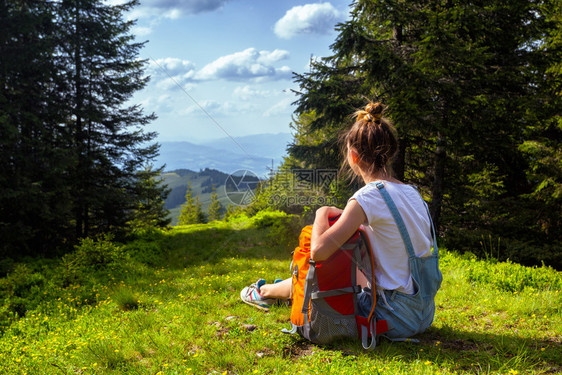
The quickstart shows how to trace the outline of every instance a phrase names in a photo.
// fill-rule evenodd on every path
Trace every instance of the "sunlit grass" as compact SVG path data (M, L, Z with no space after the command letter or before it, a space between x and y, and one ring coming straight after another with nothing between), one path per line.
M443 286L437 297L437 311L433 327L419 338L421 343L391 343L383 341L373 352L366 352L355 342L339 343L324 347L313 345L299 338L281 333L281 328L287 328L290 311L286 306L273 307L267 314L240 302L238 291L261 276L270 280L288 275L291 248L273 245L266 228L256 228L244 223L231 224L216 224L178 227L154 239L152 244L138 242L134 251L141 255L143 245L153 249L155 243L160 251L147 263L140 263L133 253L122 273L109 275L87 290L83 285L72 285L47 293L58 297L47 300L12 324L0 339L0 374L51 374L70 373L93 374L181 374L236 373L321 374L325 373L372 374L452 374L456 373L509 374L562 372L562 299L560 290L541 284L512 292L501 289L490 275L476 280L470 275L492 269L490 264L442 251ZM550 270L545 280L560 278L560 273ZM151 254L142 254L141 259L147 259Z

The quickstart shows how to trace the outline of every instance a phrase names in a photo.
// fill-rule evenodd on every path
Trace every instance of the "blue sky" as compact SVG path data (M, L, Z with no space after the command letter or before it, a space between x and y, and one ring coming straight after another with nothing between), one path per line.
M289 104L297 98L289 90L298 88L292 77L293 72L302 73L307 71L311 56L328 56L336 35L334 26L348 17L350 0L316 1L214 0L141 0L141 4L127 16L138 20L133 32L139 40L149 40L140 56L151 60L146 72L152 77L149 85L135 95L134 102L142 104L146 112L154 112L160 117L145 129L159 132L158 141L187 141L196 143L231 136L242 136L254 134L289 132L294 108Z

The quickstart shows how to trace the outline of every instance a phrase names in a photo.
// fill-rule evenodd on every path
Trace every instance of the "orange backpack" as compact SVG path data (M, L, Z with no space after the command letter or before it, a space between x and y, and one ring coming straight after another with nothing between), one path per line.
M373 349L376 344L376 336L389 330L386 321L376 321L374 314L376 295L372 294L373 304L368 318L357 315L358 310L356 294L363 290L357 281L360 271L369 282L372 290L374 290L374 258L366 232L362 227L327 260L314 262L310 257L310 246L312 225L303 228L299 237L299 246L295 249L291 266L292 276L292 301L291 320L292 330L283 330L287 333L297 333L313 342L323 344L342 338L360 338L365 349ZM333 224L338 218L332 218L329 224Z

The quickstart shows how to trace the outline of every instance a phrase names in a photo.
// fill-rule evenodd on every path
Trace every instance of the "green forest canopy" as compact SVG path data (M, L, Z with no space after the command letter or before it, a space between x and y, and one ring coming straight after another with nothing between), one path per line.
M509 258L528 264L539 264L543 261L560 269L562 265L561 219L562 205L562 25L562 10L560 1L397 1L357 0L352 5L351 18L337 27L338 35L332 47L333 55L312 62L311 72L295 76L299 85L295 124L296 136L289 150L288 167L337 168L341 161L337 145L338 134L350 123L349 114L366 104L366 98L380 100L388 106L387 114L398 128L400 148L393 169L398 178L418 186L430 203L431 215L448 247L482 253L494 250L494 256Z

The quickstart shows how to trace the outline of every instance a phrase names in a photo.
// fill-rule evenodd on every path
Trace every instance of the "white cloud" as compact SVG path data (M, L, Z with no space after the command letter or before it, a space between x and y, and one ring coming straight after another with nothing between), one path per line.
M275 67L273 64L289 57L289 52L283 50L265 51L258 51L252 47L243 51L221 57L205 66L201 70L197 71L194 63L190 61L172 57L150 60L147 69L147 75L151 76L156 87L165 90L170 89L178 84L184 86L188 83L200 81L218 80L245 81L250 80L257 82L286 79L291 79L292 70L287 66Z
M195 66L190 60L184 60L177 58L168 57L154 60L150 60L150 64L153 70L162 74L168 74L172 76L185 75L193 74L191 73L195 70ZM164 71L166 72L162 72L162 68Z
M186 83L191 82L195 74L195 66L191 61L168 57L166 58L149 61L149 65L147 70L147 74L151 75L152 80L157 88L164 90L176 88L178 84L186 88Z
M165 94L157 97L150 97L145 99L139 103L145 110L147 112L153 112L157 113L168 112L173 111L173 106L171 105L172 97L169 95Z
M191 15L218 10L230 0L143 0L140 7L135 12L136 18L155 18L153 17L176 19L187 15Z
M244 85L246 86L240 86L235 88L233 93L235 97L239 98L243 100L248 100L255 97L263 97L270 96L274 93L273 92L269 90L258 90L248 85Z
M258 62L261 63L268 65L275 63L282 60L288 59L290 55L288 51L276 49L272 52L266 51L260 51L259 53Z
M334 26L343 15L331 4L327 2L323 3L308 4L300 6L296 6L287 11L285 15L277 21L274 27L274 31L277 36L284 39L289 39L300 34L326 34L333 30Z
M203 67L194 77L199 80L212 80L216 79L237 80L246 80L248 79L261 80L290 79L291 75L291 69L286 66L279 68L274 67L272 64L285 59L289 58L289 52L281 50L267 51L258 51L254 48L248 48L246 50L229 55L223 56Z

